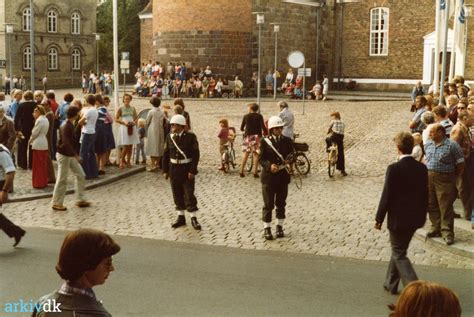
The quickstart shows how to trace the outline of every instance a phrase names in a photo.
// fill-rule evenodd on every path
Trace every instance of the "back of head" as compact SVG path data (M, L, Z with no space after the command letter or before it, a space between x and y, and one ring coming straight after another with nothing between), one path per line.
M257 112L259 108L258 104L256 103L252 103L248 105L253 112Z
M447 115L447 109L446 107L442 105L438 105L432 109L432 112L436 115L443 118Z
M27 90L23 95L24 100L27 101L32 101L34 97L33 92L31 90Z
M74 106L70 106L67 110L67 118L70 119L75 118L78 114L80 110L78 107Z
M67 281L75 281L81 277L86 271L95 269L101 261L119 252L121 247L108 235L98 230L88 229L80 229L67 234L60 249L58 264L56 266L56 270L61 277Z
M91 106L95 105L95 100L96 100L94 96L95 95L90 94L85 97L86 103L89 105L93 105Z
M415 281L406 286L399 298L394 308L394 312L389 316L396 317L460 317L462 312L458 296L453 291L448 288L433 282L418 280L420 281Z
M160 106L161 102L160 98L156 97L152 97L150 100L150 104L152 104L152 106L157 108L158 107Z
M288 104L284 101L280 101L278 104L280 108L281 109L288 108Z
M395 136L394 140L398 148L402 154L411 154L413 149L414 144L414 140L412 134L408 132L400 132Z
M174 105L178 105L182 107L184 111L185 108L184 103L184 102L182 98L176 98L174 101Z

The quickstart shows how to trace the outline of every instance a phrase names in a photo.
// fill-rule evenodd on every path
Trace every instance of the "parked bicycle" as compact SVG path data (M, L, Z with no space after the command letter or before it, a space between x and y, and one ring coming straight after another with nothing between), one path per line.
M230 135L233 135L231 136L226 144L224 144L224 151L222 155L222 164L225 173L229 172L231 167L235 170L236 164L237 166L236 161L235 151L233 146L235 137L235 130L234 128L230 128L234 132Z

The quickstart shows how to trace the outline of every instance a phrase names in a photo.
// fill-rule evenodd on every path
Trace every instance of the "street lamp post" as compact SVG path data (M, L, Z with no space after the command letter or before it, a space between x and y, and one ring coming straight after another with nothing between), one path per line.
M12 59L11 50L12 52L11 43L11 37L13 33L13 24L5 24L6 28L6 32L8 35L8 48L9 58L8 56L9 63L7 75L8 73L11 79L13 75L12 66Z
M274 78L274 94L273 99L276 100L277 92L277 62L278 42L278 33L280 30L280 25L277 23L271 23L274 27L273 32L274 30L275 36L275 51Z
M258 26L258 64L257 85L257 103L259 106L259 113L260 111L260 107L261 87L261 32L262 26L264 23L264 16L262 12L253 12L253 14L256 14L256 22Z
M99 42L101 37L100 34L96 33L93 34L95 34L96 46L96 75L99 76Z
M35 91L35 59L34 38L34 13L33 0L30 0L29 3L30 3L29 8L30 6L30 42L31 62L30 66L31 68L30 73L31 91Z

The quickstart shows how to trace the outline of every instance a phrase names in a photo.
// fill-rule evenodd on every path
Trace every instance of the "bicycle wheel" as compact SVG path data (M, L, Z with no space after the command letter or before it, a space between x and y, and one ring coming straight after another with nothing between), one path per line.
M295 159L294 164L295 169L301 174L299 175L306 175L309 173L310 169L310 162L306 155L302 152L297 152L296 155Z
M247 160L246 165L245 167L247 172L251 172L253 168L253 156L251 155L250 154Z
M291 176L292 176L293 181L295 184L298 190L302 188L302 175L298 169L296 168L294 168Z
M233 169L234 168L235 170L236 166L236 162L235 151L232 147L229 152L229 161Z
M222 154L222 164L224 173L226 173L230 170L229 159L229 155L227 151Z
M337 159L337 154L335 149L330 149L330 151L328 154L328 173L329 177L333 177L335 172Z

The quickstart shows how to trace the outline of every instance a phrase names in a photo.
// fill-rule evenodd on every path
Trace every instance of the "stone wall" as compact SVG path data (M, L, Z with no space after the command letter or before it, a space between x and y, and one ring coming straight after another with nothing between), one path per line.
M155 58L153 41L154 43L153 34L153 19L140 19L140 58L141 62L147 62L151 60L154 61Z
M81 51L81 68L86 71L95 68L96 53L95 39L96 21L96 0L70 0L66 2L47 0L35 0L34 4L35 12L35 68L36 86L39 87L39 81L46 73L49 80L50 87L80 86L81 70L72 70L72 49L77 48ZM10 48L12 52L12 75L25 77L28 86L30 86L30 70L23 69L23 49L29 45L29 32L22 31L22 15L23 9L29 6L29 1L25 0L18 1L0 0L0 9L3 5L4 10L0 10L0 16L5 22L14 24L14 33L10 39ZM58 28L57 33L47 33L47 11L53 7L58 13ZM48 70L47 63L47 53L50 46L58 49L58 70ZM71 16L72 12L79 12L81 16L81 30L79 35L71 34ZM4 55L8 60L8 51L4 50L8 42L8 38L3 38L4 28L1 28L0 37L0 60ZM7 70L0 70L2 81L5 76Z

